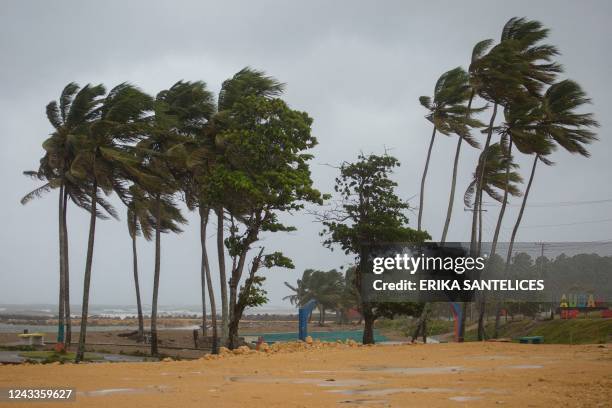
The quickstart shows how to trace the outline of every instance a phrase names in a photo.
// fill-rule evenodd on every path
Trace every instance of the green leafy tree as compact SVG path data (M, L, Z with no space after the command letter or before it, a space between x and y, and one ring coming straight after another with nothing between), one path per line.
M237 345L237 331L256 272L263 267L293 267L291 261L278 252L263 254L263 249L253 259L248 270L244 285L239 289L239 284L243 276L249 251L264 232L293 231L295 228L279 223L278 213L301 210L306 202L322 203L321 193L313 187L308 162L312 156L306 152L316 145L316 139L310 135L311 120L306 113L290 109L281 99L254 94L237 99L228 111L224 112L224 122L223 131L217 134L217 139L224 149L222 160L218 161L212 169L207 189L212 196L223 197L224 208L230 219L230 235L225 241L232 263L231 276L229 282L229 310L228 345L231 349Z
M408 222L405 212L408 208L408 204L397 196L394 191L397 184L390 179L390 172L400 164L395 158L387 155L382 156L372 155L366 156L360 155L355 163L343 163L340 168L340 176L336 178L335 190L340 196L340 206L324 216L323 223L325 227L322 233L326 237L324 244L329 247L337 245L347 254L353 254L356 258L355 282L356 288L359 292L369 256L374 245L391 242L403 242L418 243L430 238L426 232L413 230L406 226ZM360 310L365 322L363 344L374 344L374 323L377 317L397 313L405 305L368 302L360 298Z
M279 96L284 89L284 85L261 71L256 70L249 67L245 67L230 78L223 82L217 101L216 111L207 125L205 132L206 137L197 153L200 158L204 157L208 165L208 172L224 160L226 145L223 141L222 133L226 132L233 125L232 116L232 110L235 104L250 96L259 97L269 99ZM204 197L201 197L216 214L217 228L216 235L217 253L221 294L222 339L226 340L228 336L229 318L228 279L227 279L225 254L226 246L225 234L226 216L232 217L225 208L226 198L222 184L218 184L213 187L204 189Z

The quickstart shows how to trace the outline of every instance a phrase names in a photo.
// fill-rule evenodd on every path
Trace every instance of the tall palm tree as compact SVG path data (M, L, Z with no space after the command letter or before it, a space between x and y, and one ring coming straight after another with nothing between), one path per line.
M543 27L541 23L537 21L514 17L504 25L501 36L501 42L497 45L474 66L474 75L480 85L480 96L493 103L493 112L487 130L485 149L489 146L494 128L498 105L506 107L518 99L524 100L526 94L532 97L538 97L544 85L552 83L558 73L562 71L562 66L551 60L559 53L555 46L540 43L548 36L549 30ZM472 251L477 245L477 233L478 215L482 208L474 208L472 224L471 243ZM476 192L477 198L475 202L479 203L482 192L482 182L479 181Z
M485 54L493 42L490 38L479 42L473 48L468 72L470 77L468 81L470 88L467 106L465 113L465 122L457 133L458 137L453 167L453 171L449 201L445 223L442 236L440 241L443 245L446 241L447 235L451 219L455 193L458 164L461 146L464 139L472 146L477 147L479 146L473 139L469 131L469 127L480 127L484 126L481 122L470 117L475 113L483 111L486 107L476 109L472 109L472 102L478 91L478 83L477 79L474 75L475 68L478 62ZM427 310L427 307L422 310Z
M76 153L69 172L88 187L91 201L89 233L84 278L83 296L79 342L75 360L77 363L83 360L86 338L90 285L92 268L96 221L100 213L97 207L98 203L111 216L118 218L115 210L100 194L110 195L113 191L126 203L128 196L125 180L142 174L139 168L140 164L133 154L131 145L142 135L142 126L145 117L151 108L151 98L134 86L124 83L112 89L95 112L95 118L84 134L73 135L73 142Z
M203 336L207 337L207 320L206 297L207 290L211 309L212 333L212 352L217 353L218 340L216 312L216 305L206 244L210 207L209 200L206 193L206 181L216 153L214 142L207 132L211 118L215 111L215 106L212 93L206 89L206 84L200 81L191 83L181 81L172 87L175 95L174 100L183 102L174 104L178 115L179 131L186 137L186 141L172 149L175 156L179 157L184 166L185 171L180 174L182 188L187 206L191 210L197 209L200 219L201 264L200 277L202 292L202 326Z
M144 315L143 317L138 271L137 243L137 238L140 234L148 241L152 239L152 232L151 205L144 191L135 184L129 188L129 196L127 204L127 221L128 231L132 241L133 271L136 298L138 321L138 341L144 341Z
M47 117L54 129L50 137L43 142L45 154L41 160L38 171L25 171L26 175L45 182L45 183L22 198L21 203L25 204L34 198L40 197L54 188L59 188L58 208L60 275L58 341L69 345L71 341L71 319L69 289L69 270L67 216L68 199L72 200L78 207L87 208L90 204L89 199L82 187L70 174L69 170L74 156L71 140L71 135L85 132L95 115L95 111L99 105L99 98L103 91L99 86L87 86L80 88L76 83L69 83L63 90L58 101L51 101L46 108ZM67 331L64 337L64 324Z
M191 95L185 94L185 90L190 84L179 81L169 89L159 92L156 98L154 108L154 115L145 138L138 142L136 149L141 158L141 163L147 174L153 175L152 179L140 182L140 186L145 190L152 203L152 216L154 225L155 249L154 279L151 316L151 355L158 355L158 334L157 325L159 284L161 269L161 232L181 232L179 225L186 222L177 206L175 196L183 187L183 180L186 172L182 145L189 140L189 129L193 126L197 126L197 119L191 110L193 106Z
M507 147L505 149L500 143L494 143L480 154L488 156L478 161L478 166L484 165L485 167L484 171L477 167L473 173L473 177L464 195L464 202L467 207L477 208L482 208L482 194L479 195L480 202L475 202L476 197L475 193L481 176L482 178L482 191L486 193L495 200L500 202L507 199L507 195L518 196L521 194L517 184L522 182L521 176L515 171L518 167L506 153ZM484 327L485 299L484 294L481 294L479 302L478 335L479 340L484 340ZM480 249L482 241L482 218L479 219L479 229L477 251L480 255ZM482 216L482 211L480 211L480 217ZM504 192L503 196L500 191Z
M424 196L426 179L433 146L437 132L447 135L454 133L458 134L460 138L465 140L474 147L478 145L469 132L470 127L478 126L479 122L469 116L474 111L464 105L470 96L470 89L468 81L468 75L460 66L441 75L435 85L433 98L423 95L419 99L420 104L428 110L427 119L433 124L433 128L421 182L419 202L418 225L418 230L422 230L422 218L424 203Z
M441 75L435 86L433 100L427 96L421 96L419 100L422 106L426 108L430 113L425 117L434 125L421 182L419 202L418 225L418 230L422 230L422 217L424 206L425 185L432 149L437 131L445 135L457 134L458 139L453 168L453 172L449 202L445 223L442 235L441 242L445 242L452 213L455 191L458 163L461 145L464 140L473 147L479 147L478 143L471 135L470 128L483 126L479 121L470 116L483 109L471 109L475 88L470 85L470 77L460 66ZM476 45L473 50L472 61L477 61L489 46L488 39ZM421 330L427 319L429 307L424 307L415 330L415 338Z
M599 126L592 113L581 113L577 112L585 105L591 102L587 95L577 83L571 80L564 80L550 86L546 91L540 102L537 112L537 118L533 124L532 131L513 135L516 146L521 152L535 155L528 183L524 195L516 222L511 235L506 261L508 265L512 255L513 246L523 215L534 177L537 163L540 161L546 164L552 164L545 156L559 146L569 152L587 157L591 156L585 146L597 140L597 136L592 129Z

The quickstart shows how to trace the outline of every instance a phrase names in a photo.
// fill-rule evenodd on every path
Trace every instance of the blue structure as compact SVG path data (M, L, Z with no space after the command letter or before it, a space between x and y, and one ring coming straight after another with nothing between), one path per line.
M455 341L459 341L459 336L460 330L462 323L462 307L461 303L457 302L452 302L451 304L451 308L454 318L455 322L454 323Z
M317 303L314 299L308 302L302 307L300 307L298 313L299 323L299 327L298 338L303 341L307 338L307 325L311 314Z

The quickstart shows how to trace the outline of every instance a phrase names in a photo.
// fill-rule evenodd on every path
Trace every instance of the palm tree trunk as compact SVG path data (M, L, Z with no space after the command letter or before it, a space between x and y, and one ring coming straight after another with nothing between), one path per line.
M476 186L475 203L479 203L481 198L484 174L485 169L486 155L481 155L479 162L480 169ZM478 214L479 208L474 208L473 213L470 251L472 255L476 249ZM487 137L483 151L487 150L490 144L494 124L498 106L496 102L493 106L493 112L489 124Z
M436 132L436 127L434 126L429 146L426 160L421 182L420 191L419 203L418 224L418 230L421 231L422 223L422 218L424 202L424 197L425 183L429 165L432 150L435 138Z
M211 313L212 335L212 348L211 352L214 354L218 354L218 342L217 321L216 304L214 291L212 283L212 279L210 271L210 268L205 241L202 245L202 259L204 264L205 272L206 283L210 305ZM208 211L206 215L206 220L208 220Z
M458 139L454 161L450 195L449 200L447 211L446 219L441 239L441 244L445 243L451 219L452 212L454 201L459 157L463 138L458 135ZM472 103L475 93L476 92L472 91L467 107L466 117L469 117Z
M505 179L504 192L501 206L492 242L491 251L490 255L491 257L496 253L496 249L502 224L503 219L507 205L509 192L508 193L510 168L511 162L512 139L510 136L507 154L507 158L508 162L506 168Z
M161 215L161 200L158 194L156 198L156 208L155 243L155 254L154 277L153 296L152 300L151 323L151 355L156 356L159 354L158 349L157 317L157 312L160 274L160 255L161 235L160 231Z
M64 300L65 326L66 326L64 343L67 348L71 343L72 328L70 303L69 266L68 234L67 225L68 192L66 188L64 189L63 208L62 221L64 233L63 247L64 251Z
M482 209L482 204L483 198L482 190L479 196L478 207L478 231L477 250L477 254L479 257L481 253L482 239L483 229L482 214L483 210Z
M76 364L84 359L86 335L88 311L89 295L93 255L96 221L97 191L97 182L94 178L91 195L90 223L89 230L88 244L84 278L84 284L82 306L80 331L78 347L75 360Z
M132 242L133 264L133 271L135 288L137 305L138 321L138 341L143 341L144 337L144 319L143 315L139 284L138 267L137 249L136 242L136 236L135 232L132 236ZM136 218L136 214L134 212L134 218Z
M457 175L458 163L462 141L462 137L458 136L456 151L454 160L452 180L451 185L451 189L447 211L446 219L440 243L444 244L446 241L448 230L450 223L454 201L455 190Z
M59 286L58 319L57 343L64 343L65 308L65 291L64 268L65 264L64 259L64 231L62 219L63 215L64 197L64 186L62 182L59 191L58 218L58 225L59 237L58 241L59 253Z
M517 232L521 222L525 207L532 184L536 168L537 163L539 159L539 155L536 154L534 160L533 165L530 176L524 195L518 216L517 220L513 229L509 245L506 262L506 268L509 264L512 256L513 247Z
M201 254L201 286L202 292L201 296L202 304L202 333L204 337L207 337L207 320L206 297L206 265L207 261L206 238L206 231L208 220L209 210L199 206L200 224L200 232Z
M229 319L228 310L228 304L227 281L225 263L224 238L224 217L223 208L221 207L216 210L217 214L217 247L221 293L221 311L222 319L221 336L224 342L227 339Z

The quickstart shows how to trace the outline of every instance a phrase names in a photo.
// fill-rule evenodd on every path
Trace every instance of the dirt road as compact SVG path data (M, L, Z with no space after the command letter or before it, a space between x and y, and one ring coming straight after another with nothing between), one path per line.
M244 355L227 355L218 359L151 363L96 363L77 365L33 365L0 367L0 387L74 387L78 391L76 403L42 403L28 404L0 403L0 406L75 407L133 408L138 407L308 407L389 406L393 407L492 406L550 407L555 406L612 406L612 346L525 345L501 343L466 343L455 344L352 347L341 345L322 347L317 345L292 347L300 350L271 353L255 352Z

